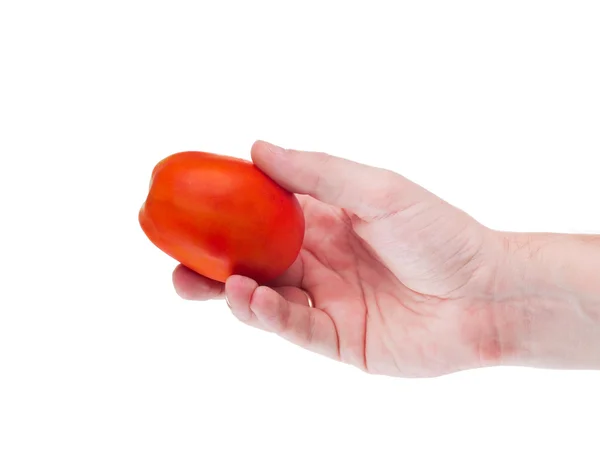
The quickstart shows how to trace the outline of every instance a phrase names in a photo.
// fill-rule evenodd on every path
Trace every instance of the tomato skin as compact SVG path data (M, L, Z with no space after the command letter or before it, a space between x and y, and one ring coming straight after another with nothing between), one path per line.
M305 228L304 214L295 195L282 188L250 162L232 157L197 151L175 153L160 161L153 170L148 195L139 213L139 223L146 236L161 250L190 269L209 278L223 282L233 274L248 276L260 283L265 283L282 274L297 258L303 241Z

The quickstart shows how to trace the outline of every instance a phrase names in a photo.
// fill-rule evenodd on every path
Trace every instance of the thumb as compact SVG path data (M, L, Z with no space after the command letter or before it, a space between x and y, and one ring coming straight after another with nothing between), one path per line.
M362 164L323 153L292 150L285 149L263 141L256 141L252 147L251 156L255 165L280 185L293 193L309 195L325 203L346 209L362 219L369 220L396 213L424 200L436 200L435 196L411 181L391 171Z

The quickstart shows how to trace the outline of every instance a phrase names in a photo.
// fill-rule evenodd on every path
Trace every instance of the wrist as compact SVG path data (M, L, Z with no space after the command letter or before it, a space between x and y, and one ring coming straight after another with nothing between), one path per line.
M600 238L592 236L582 236L559 234L504 233L498 233L499 249L495 276L491 293L491 311L498 339L502 344L502 364L555 368L590 368L600 369L600 271Z

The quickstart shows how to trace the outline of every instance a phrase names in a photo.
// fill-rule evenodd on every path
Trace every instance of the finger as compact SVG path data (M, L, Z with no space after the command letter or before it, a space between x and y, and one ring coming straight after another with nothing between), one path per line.
M250 307L250 303L254 292L259 285L253 280L242 276L236 275L229 278L225 285L225 297L228 305L233 314L241 321L261 329L265 329L253 313ZM288 301L307 306L312 302L312 298L303 290L296 287L278 287L273 289Z
M191 300L204 301L214 299L222 299L225 295L225 284L205 277L182 265L178 265L173 272L172 279L174 287L178 295L184 299ZM278 287L283 286L299 286L303 277L303 271L302 264L299 257L286 272L269 283L270 286Z
M325 203L346 209L364 219L371 219L399 211L425 199L432 199L432 195L418 185L391 171L362 164L323 153L289 150L258 140L253 146L251 153L253 162L265 173L289 191L299 194L307 194Z
M250 302L250 309L264 329L271 331L292 342L308 350L339 360L339 343L336 328L331 318L324 311L301 304L288 301L276 291L268 287L262 286L255 289Z
M253 293L258 286L254 280L240 275L235 275L228 278L225 284L225 294L228 305L233 315L241 321L249 324L256 323L256 317L252 313L249 303Z
M224 284L205 277L197 273L182 265L178 265L173 272L172 279L174 287L178 295L184 299L204 301L206 300L223 298L224 294Z

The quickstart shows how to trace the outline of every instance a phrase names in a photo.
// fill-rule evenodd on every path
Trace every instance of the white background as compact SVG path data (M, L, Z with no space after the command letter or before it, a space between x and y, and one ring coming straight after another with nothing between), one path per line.
M463 472L599 472L600 374L505 368L469 372L428 380L405 380L370 376L309 353L235 321L222 301L201 304L181 301L170 286L174 263L147 240L136 221L155 162L179 150L204 150L248 158L252 141L261 138L289 147L318 150L393 169L422 184L491 227L507 230L599 232L600 86L600 8L597 1L418 1L411 2L117 1L87 2L3 0L0 4L0 276L0 473L222 473Z

